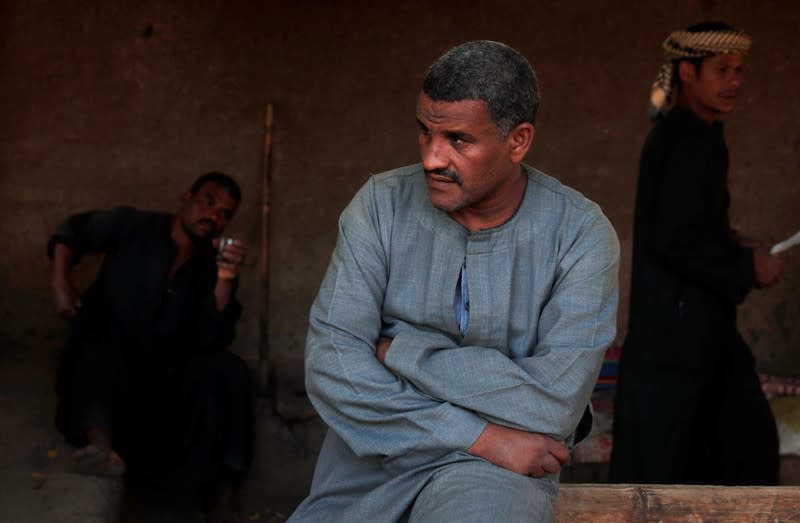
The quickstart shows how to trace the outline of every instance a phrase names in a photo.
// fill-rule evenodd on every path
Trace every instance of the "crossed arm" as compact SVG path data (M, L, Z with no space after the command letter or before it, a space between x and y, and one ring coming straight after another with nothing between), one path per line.
M496 465L521 474L536 477L542 477L546 474L559 471L562 465L566 463L570 454L567 446L563 442L538 433L519 430L488 422L484 429L475 441L466 451L472 455L483 458ZM386 354L392 341L390 338L380 338L376 348L376 357L385 365Z
M610 243L607 229L599 237L588 235L582 250L577 247L555 286L564 292L556 292L539 319L542 342L531 357L514 360L496 350L483 347L461 347L453 351L454 343L446 335L414 329L395 336L384 365L378 357L386 352L388 340L380 341L381 315L388 264L378 242L343 218L337 243L326 277L312 308L306 356L306 385L311 399L321 416L358 456L380 456L389 461L415 455L432 457L462 450L519 473L538 476L558 470L569 454L563 441L572 432L586 404L606 346L614 337L618 248L615 235ZM485 387L475 378L489 368L501 377ZM593 256L597 240L611 246L604 255ZM577 292L596 288L595 294Z
M549 472L556 472L570 455L564 443L541 434L515 429L486 421L480 414L423 393L408 381L387 369L375 355L374 345L363 338L357 338L333 326L327 313L328 321L319 321L324 310L319 296L313 307L306 359L306 387L312 402L326 423L360 456L377 456L383 458L387 467L410 468L454 451L465 451L520 474L540 477Z
M572 433L588 403L605 351L615 336L617 299L618 249L614 232L604 219L598 219L587 227L563 258L555 284L538 320L538 344L529 356L511 358L497 350L475 346L454 346L446 335L429 331L401 329L393 339L380 338L376 355L390 370L412 383L425 394L478 413L491 424L544 435L561 442Z

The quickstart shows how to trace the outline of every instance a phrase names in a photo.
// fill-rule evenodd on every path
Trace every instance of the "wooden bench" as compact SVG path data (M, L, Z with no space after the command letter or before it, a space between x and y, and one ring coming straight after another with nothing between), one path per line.
M780 523L800 523L800 487L795 486L779 487L734 487L712 486L658 485L565 484L561 484L559 494L555 504L555 523Z

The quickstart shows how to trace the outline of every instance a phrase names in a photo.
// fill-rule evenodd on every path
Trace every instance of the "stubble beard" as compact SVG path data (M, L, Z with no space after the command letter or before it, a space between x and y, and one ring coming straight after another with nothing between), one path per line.
M451 198L444 202L437 202L435 196L438 191L428 188L429 198L434 207L444 212L450 213L458 211L469 204L463 194L456 196L454 200ZM456 171L441 169L439 170L425 170L426 177L430 177L433 175L449 178L459 189L463 188L463 181Z
M182 226L184 231L193 243L197 244L211 241L211 239L217 235L214 224L208 220L199 220L195 223L199 225L202 222L207 222L210 226L208 230L209 232L205 234L198 234L191 225L182 220Z

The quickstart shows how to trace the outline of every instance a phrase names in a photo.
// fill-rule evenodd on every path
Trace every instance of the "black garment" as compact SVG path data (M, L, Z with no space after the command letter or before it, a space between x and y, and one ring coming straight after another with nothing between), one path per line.
M91 212L72 216L59 226L47 249L51 256L56 242L68 245L76 262L83 253L102 252L105 256L98 277L84 295L61 361L57 389L59 400L56 416L57 428L75 445L86 445L86 429L99 426L112 430L112 445L124 459L130 476L164 478L172 472L186 471L186 476L198 483L211 480L223 466L236 471L246 472L250 461L252 441L252 416L248 370L240 358L226 350L234 336L234 326L242 308L234 298L222 312L217 311L213 293L217 273L214 250L209 242L178 270L170 282L167 275L178 250L171 237L172 215L121 207L105 212Z
M615 411L610 481L629 483L733 484L776 484L778 479L778 440L774 417L760 388L752 355L736 329L736 307L756 284L751 249L739 245L729 227L728 154L720 121L710 125L685 108L675 108L656 124L647 139L642 153L636 203L629 326L621 357Z

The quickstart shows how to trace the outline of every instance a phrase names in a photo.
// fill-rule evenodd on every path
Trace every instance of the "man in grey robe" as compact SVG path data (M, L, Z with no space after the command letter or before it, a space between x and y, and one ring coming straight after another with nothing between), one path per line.
M371 176L340 217L337 245L311 312L306 351L306 384L310 399L330 429L322 446L309 496L296 510L289 521L551 521L560 467L567 461L579 421L590 422L587 407L606 349L615 338L619 247L615 231L596 204L521 161L531 146L539 97L536 76L526 59L513 49L494 41L468 42L449 51L429 69L420 92L416 114L422 163Z

